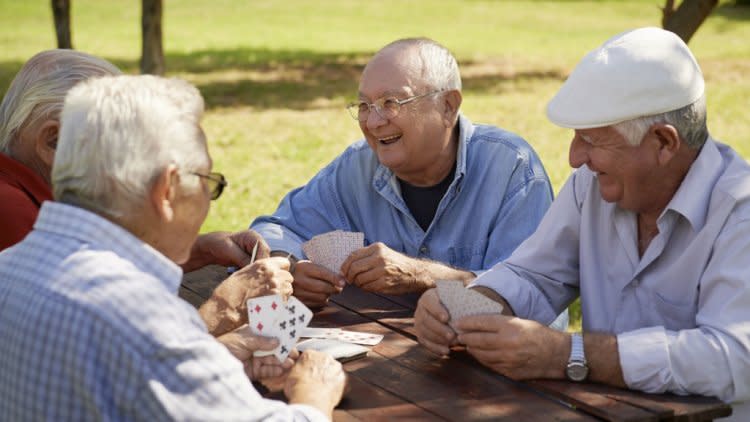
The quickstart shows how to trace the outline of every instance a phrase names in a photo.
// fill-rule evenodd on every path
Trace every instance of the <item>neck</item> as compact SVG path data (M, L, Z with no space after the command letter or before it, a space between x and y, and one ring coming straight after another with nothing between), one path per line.
M425 168L419 171L408 174L400 173L395 172L397 177L413 186L420 187L427 187L436 185L445 179L451 172L457 159L458 147L458 124L456 124L453 130L451 130L449 142L447 143L446 147L439 151L429 162Z

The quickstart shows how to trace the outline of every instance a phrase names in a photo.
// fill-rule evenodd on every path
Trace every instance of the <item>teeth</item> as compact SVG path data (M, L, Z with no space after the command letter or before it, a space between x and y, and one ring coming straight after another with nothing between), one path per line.
M379 141L384 142L396 139L400 137L400 135L393 135L388 137L382 138L380 138Z

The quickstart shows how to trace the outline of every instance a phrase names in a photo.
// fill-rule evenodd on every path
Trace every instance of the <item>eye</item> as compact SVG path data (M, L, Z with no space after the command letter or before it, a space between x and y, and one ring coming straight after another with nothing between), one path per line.
M358 111L361 113L365 113L369 111L369 107L368 103L364 102L358 102L357 105Z
M400 104L396 98L387 98L383 100L382 105L383 103L382 108L386 110L393 111L399 110Z

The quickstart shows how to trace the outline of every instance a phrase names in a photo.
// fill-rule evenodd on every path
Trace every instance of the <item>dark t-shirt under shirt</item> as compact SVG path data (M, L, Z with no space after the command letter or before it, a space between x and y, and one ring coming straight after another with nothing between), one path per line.
M456 168L456 164L454 163L452 170L443 180L434 186L426 187L420 187L414 186L400 179L398 181L400 185L402 197L414 218L422 229L426 232L434 217L440 202L454 178Z

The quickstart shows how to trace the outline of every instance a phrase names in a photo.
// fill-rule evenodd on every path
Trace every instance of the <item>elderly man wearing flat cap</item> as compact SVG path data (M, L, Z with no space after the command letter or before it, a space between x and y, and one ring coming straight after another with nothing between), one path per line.
M575 130L568 157L575 170L537 229L508 259L490 269L469 286L504 304L504 314L473 316L457 321L457 334L446 325L449 318L434 290L422 295L416 315L416 327L421 343L438 354L448 354L451 343L465 344L469 353L491 369L514 379L550 378L592 381L654 393L701 394L734 403L734 416L747 421L750 416L750 270L750 165L728 146L714 140L707 131L704 83L700 68L686 45L675 34L656 28L642 28L615 36L583 59L548 105L547 114L552 123ZM557 332L544 326L580 295L584 333Z

